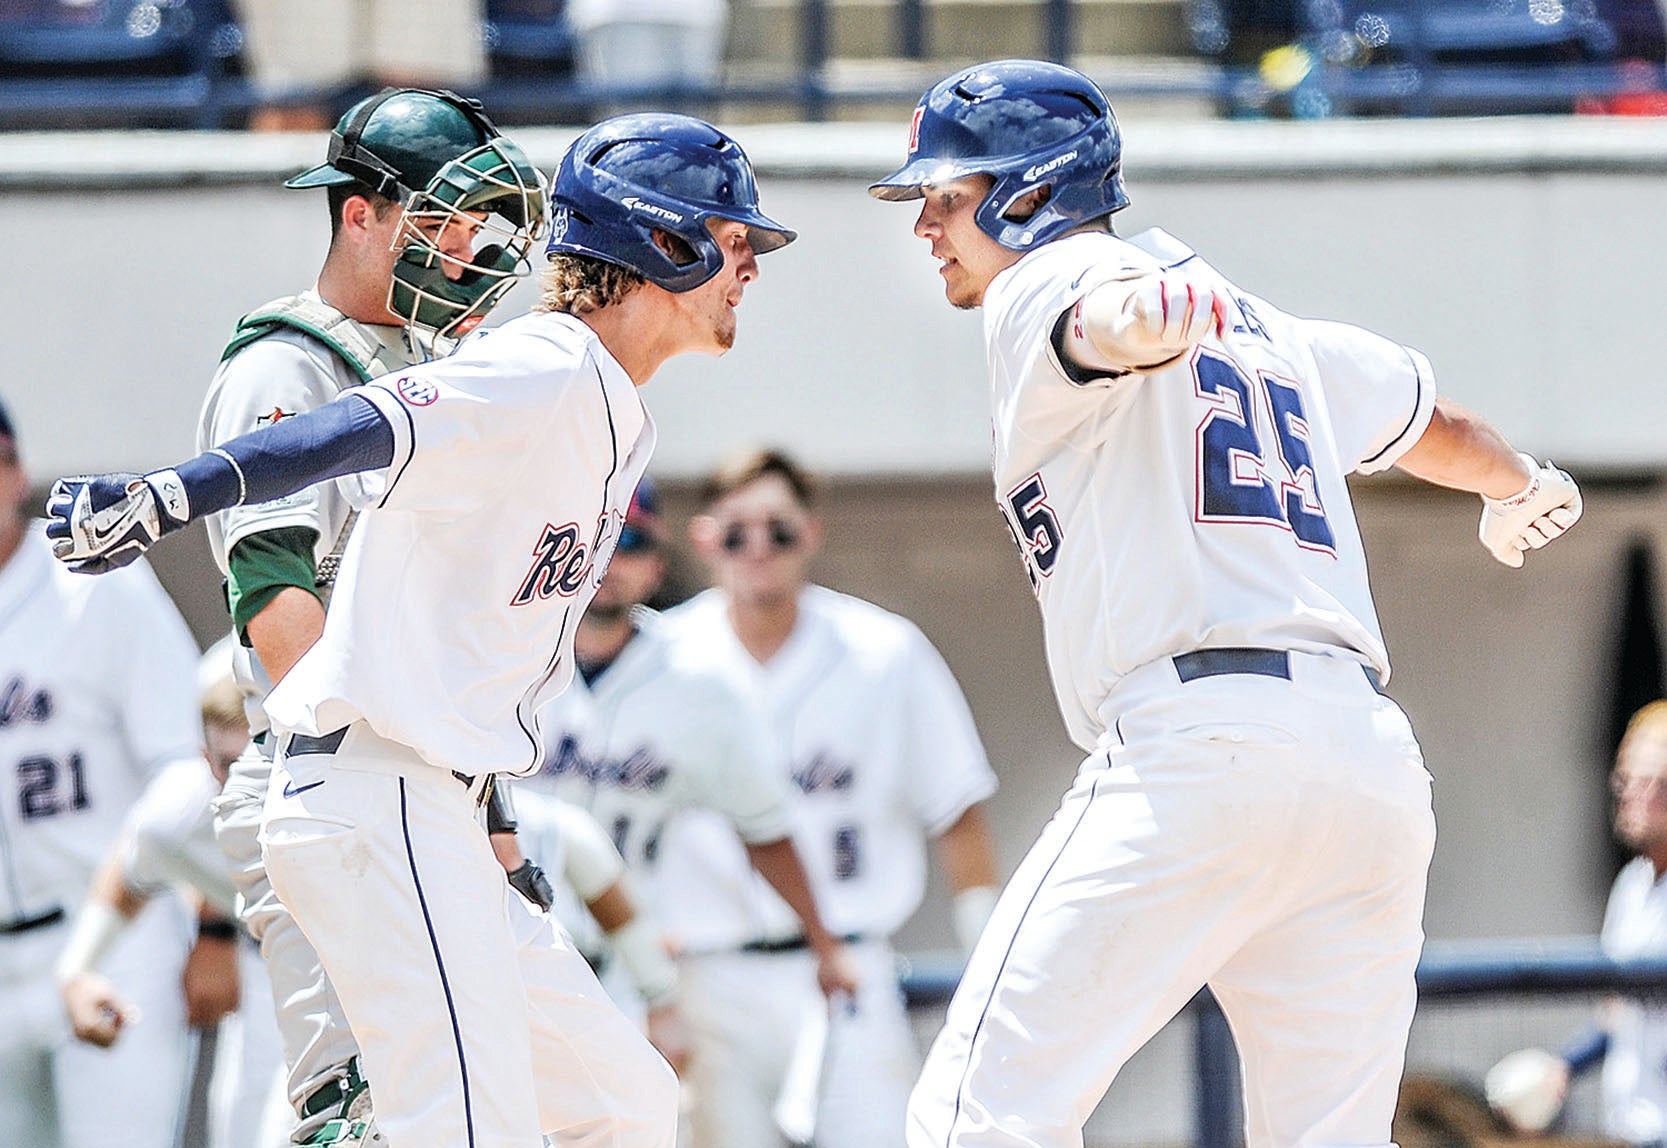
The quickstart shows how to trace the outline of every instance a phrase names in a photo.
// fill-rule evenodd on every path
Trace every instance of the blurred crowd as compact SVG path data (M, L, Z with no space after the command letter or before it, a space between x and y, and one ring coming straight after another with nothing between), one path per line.
M518 115L568 122L601 108L641 105L642 97L702 101L723 97L732 20L760 19L717 0L0 0L0 83L22 83L0 110L34 126L74 125L111 98L79 99L72 86L86 80L145 83L169 77L192 82L164 100L140 85L114 106L136 116L153 100L157 114L199 104L198 126L246 125L262 130L325 130L348 102L385 84L451 88L474 95L514 89ZM1216 105L1228 115L1315 118L1342 115L1550 112L1663 115L1667 40L1661 0L1185 0L1174 5L1173 26L1147 35L1224 67ZM822 41L807 22L793 32L805 44ZM1196 83L1177 73L1176 94L1196 94ZM794 81L778 77L783 99L793 98ZM873 19L896 23L903 16L881 10ZM1134 40L1128 58L1152 53ZM767 84L779 73L766 66L758 75ZM906 52L932 54L927 42ZM754 30L740 39L767 41ZM1070 36L1069 21L1054 34Z

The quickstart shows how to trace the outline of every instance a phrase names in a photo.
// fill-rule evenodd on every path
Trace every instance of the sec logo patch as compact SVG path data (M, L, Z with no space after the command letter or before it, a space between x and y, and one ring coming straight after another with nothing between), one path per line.
M424 379L406 376L399 379L397 383L397 392L410 405L421 407L431 405L439 398L438 388L432 383Z

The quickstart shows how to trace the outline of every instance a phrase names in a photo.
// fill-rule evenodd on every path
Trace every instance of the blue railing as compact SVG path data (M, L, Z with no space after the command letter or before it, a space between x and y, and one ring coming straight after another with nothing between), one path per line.
M1489 998L1610 992L1635 997L1667 996L1667 958L1618 962L1603 956L1595 938L1562 938L1546 940L1430 943L1416 972L1421 1003ZM1196 1084L1194 1142L1197 1148L1235 1148L1242 1143L1239 1063L1227 1022L1207 989L1186 1006L1194 1024L1193 1052ZM960 972L959 960L940 953L905 959L899 981L910 1007L941 1007L952 994Z

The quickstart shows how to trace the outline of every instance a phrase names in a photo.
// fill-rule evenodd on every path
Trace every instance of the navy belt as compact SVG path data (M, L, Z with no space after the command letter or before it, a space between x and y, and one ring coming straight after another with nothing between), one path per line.
M1197 679L1224 675L1245 674L1291 680L1290 651L1256 648L1223 647L1202 649L1175 656L1171 659L1183 684ZM1372 667L1362 665L1361 669L1372 688L1379 693L1383 692L1380 677Z
M1234 674L1247 674L1291 680L1289 652L1284 650L1224 647L1203 649L1175 656L1172 660L1182 683L1202 678Z
M55 907L40 913L14 918L0 923L0 936L11 936L25 933L59 923L67 916L63 907Z
M741 945L739 951L749 953L777 954L803 951L809 948L809 940L801 934L797 936L749 941ZM866 939L862 934L849 934L836 938L841 942L848 945L859 943Z

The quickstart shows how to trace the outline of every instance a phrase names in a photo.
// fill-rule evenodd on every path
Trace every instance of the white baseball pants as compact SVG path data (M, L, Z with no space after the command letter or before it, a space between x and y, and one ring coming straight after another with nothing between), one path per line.
M787 1142L773 1115L809 1009L828 1009L816 985L814 956L804 951L781 953L730 952L690 956L681 963L680 1010L690 1035L691 1055L687 1076L693 1095L689 1110L691 1148L784 1148ZM889 943L877 939L852 945L861 985L852 1010L836 1007L830 1011L815 1113L814 1143L820 1148L902 1148L904 1111L920 1057L897 983L895 955Z
M334 990L313 947L270 886L261 853L259 831L272 770L271 759L252 743L232 766L226 783L214 804L216 838L226 856L233 881L241 896L240 916L265 958L287 1077L287 1096L294 1111L319 1085L338 1077L340 1069L359 1051ZM309 1133L334 1113L325 1113L300 1130Z
M237 959L241 996L236 1010L221 1020L218 1027L208 1098L208 1148L265 1148L288 1140L288 1130L294 1126L293 1114L287 1122L281 1142L269 1138L266 1127L268 1102L283 1066L271 988L264 959L255 947L239 937Z
M1371 688L1357 663L1292 653L1292 680L1235 673L1182 682L1167 658L1125 678L1108 702L1106 747L1084 762L1075 784L1011 881L976 949L909 1104L908 1148L1080 1148L1082 1127L1122 1065L1207 982L1231 1023L1244 1065L1248 1148L1387 1145L1413 1009L1426 874L1434 840L1429 778L1402 710Z
M273 771L261 839L270 881L322 959L356 1037L383 1134L401 1148L541 1148L541 1132L562 1148L673 1148L678 1088L669 1066L608 998L581 955L509 887L477 816L476 798L450 772L428 765L410 751L355 724L335 754L280 755Z
M124 1029L111 1049L100 1049L73 1038L52 967L68 936L68 922L0 939L0 1144L45 1148L174 1148L184 1124L192 1041L187 1028L180 978L191 939L189 917L179 899L171 894L154 898L125 931L99 969L141 1013L140 1021Z

